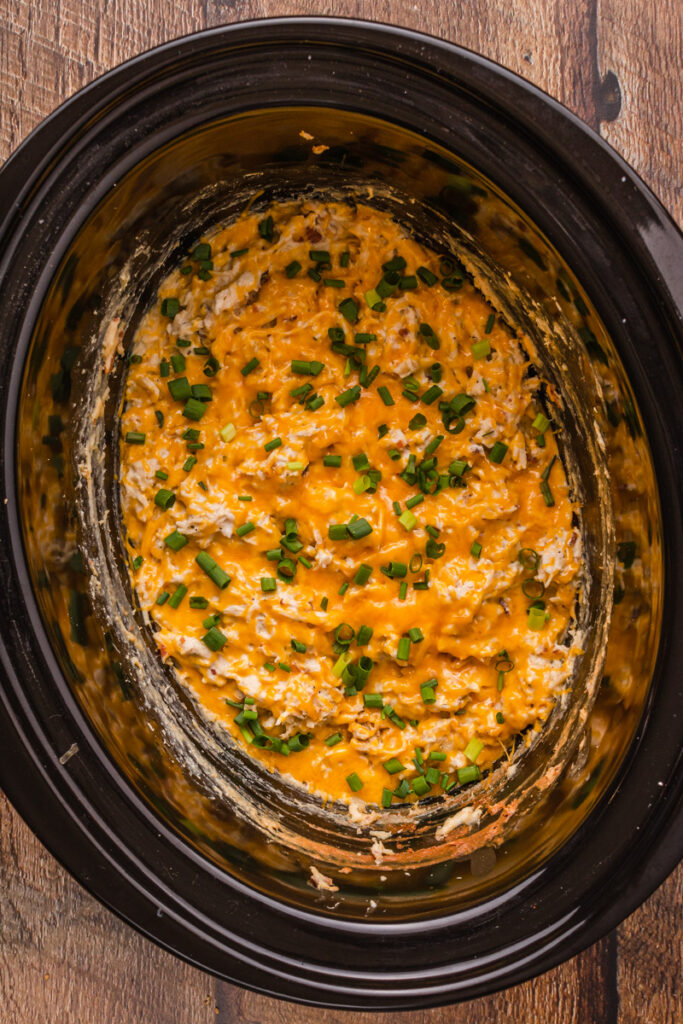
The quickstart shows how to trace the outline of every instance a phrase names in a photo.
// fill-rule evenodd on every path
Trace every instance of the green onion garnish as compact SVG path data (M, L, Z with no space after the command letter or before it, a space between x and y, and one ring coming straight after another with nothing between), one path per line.
M185 596L188 588L180 583L169 600L169 605L175 609L177 609Z
M488 339L482 339L472 344L471 351L474 360L480 360L485 358L491 354L491 346Z
M518 559L524 568L532 572L536 572L540 563L541 557L539 553L533 549L529 548L521 548L518 554Z
M335 401L343 408L352 403L357 402L361 395L361 389L359 385L354 385L354 386L341 393L340 395L335 396Z
M324 466L329 467L340 467L342 463L342 459L341 455L325 455L323 458L323 462Z
M348 524L346 528L347 528L348 533L352 539L360 539L368 535L372 532L372 527L366 519L361 517Z
M532 428L542 435L544 434L550 425L550 420L541 412L539 412L534 419L532 423Z
M167 382L168 390L175 401L185 401L191 398L191 387L187 378L183 376Z
M399 521L404 528L408 531L412 531L418 522L417 518L410 509L406 509L399 518Z
M356 642L358 646L366 646L369 642L373 634L373 628L366 625L361 625L356 636Z
M204 415L206 411L206 404L197 398L191 397L187 401L183 409L183 416L194 421L199 421Z
M411 642L410 637L404 636L399 639L396 656L397 659L407 661L409 657L410 653Z
M428 346L434 350L438 350L440 347L440 342L432 327L427 323L420 323L419 328L419 335L428 345Z
M338 732L327 737L324 742L327 747L332 747L342 741L342 735Z
M412 643L419 643L424 639L424 635L419 627L413 627L408 630L407 636Z
M191 596L189 600L189 604L191 608L196 609L204 609L208 607L209 602L205 597L201 596Z
M457 776L460 784L464 784L478 780L480 777L480 771L477 766L472 764L465 767L457 769Z
M421 265L417 270L417 275L423 283L430 287L437 283L438 277L431 270Z
M395 404L393 399L387 387L383 385L378 387L377 391L385 406L391 406Z
M362 563L357 570L354 579L354 583L358 585L364 585L368 582L373 570L372 566L365 563Z
M162 606L169 600L170 596L169 591L164 590L159 593L155 603L159 606Z
M498 464L501 464L508 450L508 446L502 442L497 441L489 451L488 455L491 462Z
M405 769L405 767L397 757L393 757L386 761L385 761L383 765L386 771L391 775L397 774Z
M359 792L363 787L363 782L355 771L346 777L346 780L350 788L354 792Z
M415 430L420 429L426 425L426 417L422 413L418 413L410 419L408 426L410 430Z
M302 264L294 259L285 269L285 273L287 277L291 279L297 275L302 268Z
M272 439L264 445L264 450L268 453L276 449L282 445L282 439L279 437L277 437Z
M164 510L170 509L175 504L175 495L173 491L161 487L157 492L154 499L156 505Z
M269 577L262 577L260 580L261 591L265 593L274 592L277 590L277 582L275 578Z
M473 558L477 559L481 556L482 550L482 546L480 542L475 541L471 544L470 553Z
M160 310L162 315L172 319L176 316L180 309L180 303L178 297L169 297L162 300Z
M215 652L220 651L227 641L227 637L213 625L202 638L203 643L211 650Z
M539 487L546 506L551 507L555 505L555 501L547 480L541 480Z
M246 363L241 369L241 374L245 377L253 372L260 365L260 361L255 357L254 357Z
M200 567L220 589L225 589L230 582L231 578L218 565L205 551L200 551L196 556L195 561Z
M245 536L252 532L256 527L254 523L250 521L247 521L235 530L236 536L240 537L240 538Z
M484 747L484 743L474 736L469 742L465 749L464 753L468 760L474 763L477 759Z
M358 319L358 306L353 298L346 298L337 307L339 311L349 323L354 324Z
M377 693L363 694L364 707L382 709L383 707L383 699L381 694Z
M188 538L180 533L176 530L175 530L164 538L164 544L172 550L177 552L188 543Z
M144 445L146 438L146 434L141 432L133 431L128 431L125 436L125 442L129 444Z
M443 394L443 390L438 384L433 384L421 395L421 400L423 404L431 405Z
M545 609L534 606L531 606L528 610L528 628L535 631L541 630L544 626L546 621L546 614Z
M302 375L312 375L317 376L324 368L324 363L314 360L310 361L302 360L291 360L291 372Z

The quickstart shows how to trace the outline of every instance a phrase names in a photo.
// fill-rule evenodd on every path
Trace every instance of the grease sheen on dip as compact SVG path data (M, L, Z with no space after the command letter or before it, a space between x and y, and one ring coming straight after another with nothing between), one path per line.
M328 799L358 798L386 806L442 794L475 781L525 733L526 742L538 731L568 680L577 652L567 636L579 584L581 541L553 432L553 392L531 369L529 340L501 321L458 264L423 247L386 213L363 205L297 202L246 215L200 244L166 280L135 335L121 421L121 502L133 584L141 606L154 620L159 653L250 754Z

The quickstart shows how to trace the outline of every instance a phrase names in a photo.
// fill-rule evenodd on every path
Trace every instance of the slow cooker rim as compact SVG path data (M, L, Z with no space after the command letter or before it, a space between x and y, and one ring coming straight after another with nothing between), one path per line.
M281 22L290 23L294 22L298 24L312 25L329 27L331 24L342 23L346 26L353 25L359 26L366 30L370 28L375 31L379 30L383 36L390 35L395 32L410 39L424 40L425 37L404 29L392 29L388 27L380 26L365 22L358 22L352 19L315 19L298 18L294 19L278 19L274 20L264 19L263 21L254 23L244 23L240 25L227 27L211 30L207 33L201 33L200 36L220 36L225 34L252 27L254 24L261 25L265 22L272 24L277 24ZM11 160L3 171L3 176L15 158L21 152L26 152L25 148L33 140L39 140L41 130L54 118L61 112L68 111L69 105L73 103L77 100L83 100L85 94L96 86L103 84L104 81L121 74L132 65L137 65L146 61L150 61L153 57L165 55L168 52L172 52L177 48L178 44L184 41L182 39L165 45L133 59L120 67L110 72L101 79L87 87L60 108L30 136ZM491 65L495 72L499 72L503 70L505 74L515 81L517 85L534 92L541 92L522 80L520 80L510 72L501 69L477 55L473 55L466 51L471 56L476 58L477 63L484 65ZM436 42L447 51L450 49L456 50L462 50L462 48L454 47L441 41L436 41L429 39L428 42ZM641 181L638 178L638 183L646 193L644 197L651 206L653 199ZM574 119L581 130L591 132L578 119ZM600 140L598 136L594 136L594 140L599 142L606 147L604 140ZM547 966L540 966L537 970L542 970L547 969ZM417 1005L426 1005L423 999ZM653 883L653 887L660 879L656 878ZM660 846L659 855L661 859L662 850ZM638 896L637 901L639 902L642 896ZM195 40L198 37L188 37ZM567 955L563 952L561 958ZM600 928L600 932L604 931L604 928ZM269 991L266 988L262 991ZM104 898L98 894L99 898ZM136 927L141 927L137 923ZM552 104L556 102L551 100ZM631 171L632 176L635 173ZM549 98L545 97L546 101ZM657 200L654 200L655 205ZM585 944L590 940L589 938ZM365 1005L365 1003L358 1005ZM136 923L131 921L130 923ZM540 95L545 96L545 94Z

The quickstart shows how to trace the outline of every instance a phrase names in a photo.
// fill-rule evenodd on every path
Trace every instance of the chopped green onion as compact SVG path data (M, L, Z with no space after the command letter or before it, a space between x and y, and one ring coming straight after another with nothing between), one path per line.
M440 341L433 329L428 323L420 323L418 331L420 336L428 345L428 346L434 350L438 350L440 347Z
M521 548L518 554L518 559L524 568L535 573L539 566L542 557L534 549L528 548Z
M125 436L125 442L129 444L144 445L146 438L146 434L141 432L133 431L128 431Z
M531 606L528 610L528 628L536 631L540 630L544 627L546 620L546 613L544 609L539 607Z
M485 334L490 334L492 330L495 323L495 313L491 313L487 319L484 331Z
M187 592L188 587L180 583L169 600L169 605L175 609L177 609L182 601Z
M540 485L540 490L546 506L551 507L555 505L555 500L547 480L541 480Z
M132 566L133 570L137 571L141 567L144 562L143 556L139 555L134 558L132 562Z
M202 418L206 411L206 404L198 399L191 396L187 401L183 409L183 416L194 421L198 421Z
M324 741L326 746L332 747L342 741L342 735L338 732L337 732L327 737Z
M420 775L412 780L412 787L415 794L421 797L427 794L430 789L430 782L423 776Z
M368 581L373 571L373 567L366 563L362 563L357 570L354 579L354 583L358 585L365 585Z
M451 400L450 405L451 410L458 416L462 416L473 408L475 407L476 401L473 397L468 395L465 393L460 393Z
M477 559L481 556L482 550L482 546L480 542L475 541L471 544L470 553L473 558Z
M408 426L410 430L415 430L420 429L426 425L426 417L422 413L418 413L410 419Z
M466 758L474 764L484 747L484 743L474 736L469 742L464 751Z
M394 400L386 386L382 385L383 386L378 387L377 391L385 406L391 406L395 404Z
M204 609L208 607L209 602L205 597L201 596L191 596L189 602L190 607L194 609Z
M411 509L424 501L424 494L417 494L406 500L405 504L407 509Z
M342 459L341 455L325 455L323 458L323 464L328 467L340 467L342 463Z
M188 543L188 538L180 533L176 530L175 530L164 538L164 542L166 546L177 552Z
M301 263L295 260L289 263L285 269L285 273L287 277L291 279L297 275L302 268Z
M175 401L185 401L191 398L191 387L187 378L188 377L182 376L167 382L168 390Z
M433 384L421 395L421 400L423 404L431 405L443 394L443 390L438 384Z
M383 699L381 694L377 693L372 693L363 695L364 706L368 708L383 709Z
M410 509L406 509L399 518L399 521L404 528L408 531L412 531L418 522L417 518Z
M474 360L480 360L485 358L491 354L491 346L488 339L482 339L472 344L471 350Z
M405 769L405 767L398 758L393 757L384 762L383 766L387 772L391 775L397 774Z
M458 768L457 771L458 783L464 784L478 780L480 777L480 771L478 767L472 764L462 768Z
M359 311L356 303L353 298L346 298L337 307L339 311L350 324L356 323Z
M405 601L407 596L408 588L408 583L404 581L400 584L398 597L399 601Z
M185 461L182 468L185 472L189 472L194 466L197 462L197 458L191 454Z
M425 551L427 557L434 560L442 557L445 552L446 547L444 542L439 543L431 538L427 540Z
M499 711L499 712L496 713L496 722L501 725L504 724L505 720L503 713Z
M240 538L247 535L257 528L254 523L250 521L247 521L235 530L236 536L240 537Z
M438 282L438 277L431 270L421 265L417 270L417 275L427 286L431 287Z
M185 370L186 364L184 356L180 353L175 354L171 355L171 363L174 373L178 374Z
M219 435L223 441L227 443L233 440L236 435L236 428L232 423L228 423L219 431Z
M346 780L350 788L354 792L359 792L363 787L363 782L355 771L346 777Z
M341 540L348 539L348 532L346 524L329 524L328 529L328 537L332 540Z
M155 603L159 606L162 606L169 600L170 596L169 591L164 590L159 593Z
M358 646L366 646L369 642L373 634L373 628L363 624L359 629L356 638L356 642Z
M399 639L396 656L397 659L407 661L409 657L411 644L410 637L404 636Z
M501 464L508 450L508 446L502 442L497 441L489 451L488 455L491 462L498 464Z
M540 435L544 434L550 425L550 420L541 412L539 412L534 419L532 423L532 428L537 431Z
M254 357L246 363L241 369L241 374L245 377L250 374L260 366L260 361L255 357Z
M359 385L355 385L335 397L335 401L343 408L352 403L357 402L361 395L361 389Z
M409 629L407 634L412 643L419 643L424 639L424 635L419 627L413 627Z
M276 449L282 445L282 439L279 437L277 437L272 439L264 445L264 450L268 453Z
M272 241L274 234L274 223L272 215L269 215L258 223L258 229L259 235L268 241Z
M420 689L422 701L426 704L435 703L436 699L435 688L437 684L437 679L435 677L421 684Z
M348 533L352 539L360 539L368 535L372 532L372 527L368 521L364 518L359 518L347 524L347 529Z
M260 580L261 591L265 593L277 591L277 582L275 578L269 577L262 577Z
M162 300L160 310L162 315L172 319L176 316L180 309L180 303L178 297L169 297Z
M164 510L170 509L175 503L176 498L174 492L165 488L161 488L157 492L154 499L156 505Z
M200 567L220 589L225 589L230 582L231 577L227 575L209 555L206 551L200 551L196 556L195 561Z
M211 650L215 652L220 651L227 641L227 637L213 625L202 638L203 643Z

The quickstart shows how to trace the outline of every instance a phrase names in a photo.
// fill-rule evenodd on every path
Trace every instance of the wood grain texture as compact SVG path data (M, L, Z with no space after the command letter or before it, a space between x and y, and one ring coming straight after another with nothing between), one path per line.
M305 14L364 17L432 32L478 51L516 71L570 107L596 129L632 164L678 220L683 222L683 21L680 0L578 0L420 0L147 0L0 0L0 161L6 157L47 113L92 78L140 51L193 30L254 17ZM0 798L0 1024L276 1024L386 1024L411 1020L411 1024L499 1024L679 1024L683 1018L683 994L681 988L680 909L683 904L683 867L613 934L571 961L526 984L468 1004L409 1014L357 1014L307 1009L269 999L217 981L162 952L111 915L81 889L48 854L4 799Z

